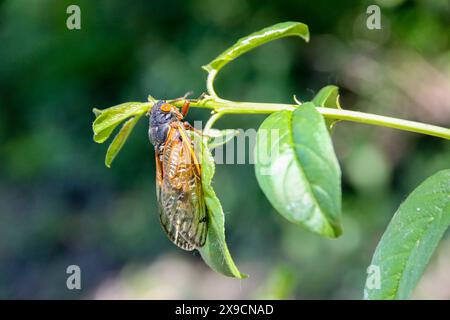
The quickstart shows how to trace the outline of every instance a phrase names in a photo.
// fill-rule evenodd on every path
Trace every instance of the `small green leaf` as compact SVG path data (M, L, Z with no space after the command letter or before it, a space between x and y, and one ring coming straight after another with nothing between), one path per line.
M339 88L333 85L329 85L321 89L316 95L312 101L316 106L323 107L341 109L339 101ZM330 119L326 119L326 124L330 131L331 131L336 122L340 120Z
M153 97L154 96L149 95L148 96L147 100L152 103L153 103L153 104L157 102L158 100Z
M304 103L294 111L280 111L269 116L262 124L258 131L255 152L255 170L257 179L262 190L275 209L287 219L308 229L319 234L330 237L337 237L342 233L340 220L341 214L341 194L340 169L324 119L312 103Z
M106 154L105 161L105 165L109 168L112 162L117 155L120 151L129 136L135 125L138 121L142 115L138 115L133 117L126 121L109 146Z
M371 263L372 267L378 268L380 277L378 287L374 281L375 271L372 275L369 271L364 292L365 299L408 299L420 278L432 254L450 223L450 168L439 172L422 182L408 197L401 205L395 214L376 249Z
M93 124L94 141L98 143L102 143L107 140L116 127L123 121L130 117L143 114L148 111L152 103L128 102L130 103L125 103L112 107L103 110L95 109L94 107L93 111L96 116L96 118Z
M210 149L213 149L225 144L239 134L239 131L234 129L227 129L223 130L213 129L209 129L207 134L208 138L208 142L207 144Z
M339 89L338 87L333 85L329 85L321 89L315 96L312 101L316 106L325 107L336 108L341 109L339 102Z
M223 52L216 58L208 64L202 67L208 72L218 71L229 62L235 59L241 55L259 46L271 41L281 38L291 36L298 36L302 38L307 42L309 41L309 33L308 26L302 23L296 22L283 22L271 26L251 34L238 40L234 45Z
M202 170L202 181L203 191L209 217L208 233L205 245L198 250L206 263L214 270L226 276L238 278L246 278L247 275L240 273L232 259L225 240L224 215L221 204L214 191L211 185L215 170L215 165L214 160L207 146L202 142L202 138L196 135L195 141L197 150L200 150L200 159Z
M118 122L100 131L96 134L94 132L94 136L93 138L94 142L98 143L102 143L106 141L110 136L115 129L120 123L121 122Z

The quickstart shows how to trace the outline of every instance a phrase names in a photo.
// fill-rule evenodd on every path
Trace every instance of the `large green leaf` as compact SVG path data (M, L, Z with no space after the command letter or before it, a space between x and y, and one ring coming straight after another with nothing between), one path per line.
M116 127L123 121L133 116L141 115L148 111L152 103L128 102L112 107L103 110L99 110L94 108L93 111L96 116L96 118L93 124L94 137L94 141L98 143L102 143L107 140Z
M109 146L106 154L105 161L105 166L110 167L112 162L120 151L134 127L142 115L138 115L133 117L126 121L122 127Z
M439 241L450 224L450 170L443 170L428 178L413 191L397 210L375 251L371 265L380 271L379 287L372 280L369 288L367 281L364 293L365 299L407 299L419 280L429 260ZM374 277L375 273L369 273L369 277Z
M198 250L206 263L214 270L226 276L246 279L247 275L240 273L232 259L225 240L224 215L221 204L214 191L211 185L215 170L215 165L214 160L207 146L203 143L201 138L197 136L195 140L200 155L202 172L202 183L205 201L206 202L209 218L208 232L205 245Z
M280 111L269 116L263 123L258 131L255 152L255 172L259 184L266 196L277 211L290 221L304 226L311 231L330 237L337 237L342 233L340 221L341 211L341 199L340 168L333 149L332 143L323 118L312 103L305 103L293 111Z
M240 39L232 46L224 51L216 58L208 64L202 67L208 72L218 71L229 62L235 59L241 55L259 46L271 41L281 38L291 36L298 36L309 42L309 33L308 26L302 23L296 22L282 22L263 29Z

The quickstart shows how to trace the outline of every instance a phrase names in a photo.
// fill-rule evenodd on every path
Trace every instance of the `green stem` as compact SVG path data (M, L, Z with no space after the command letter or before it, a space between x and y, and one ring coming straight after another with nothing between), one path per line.
M225 114L223 112L219 112L212 115L208 120L204 128L204 131L207 135L208 130L210 130L217 120Z
M338 109L322 108L317 109L326 117L334 119L351 121L356 122L387 127L393 128L406 131L424 134L447 139L450 139L450 129L433 125L390 117L354 111Z
M339 120L343 120L374 125L388 127L406 131L430 135L450 140L450 129L423 123L395 118L360 112L340 109L318 107L317 109L324 117ZM294 110L298 105L270 103L236 102L207 96L204 100L191 100L191 106L194 107L213 109L217 113L212 117L217 117L209 124L210 128L216 120L224 114L268 114L283 110ZM181 106L182 102L174 103ZM211 93L210 87L207 92Z
M207 90L210 96L215 97L213 98L218 98L218 97L214 89L214 85L213 84L218 71L218 70L215 69L210 71L209 70L207 80L206 82Z

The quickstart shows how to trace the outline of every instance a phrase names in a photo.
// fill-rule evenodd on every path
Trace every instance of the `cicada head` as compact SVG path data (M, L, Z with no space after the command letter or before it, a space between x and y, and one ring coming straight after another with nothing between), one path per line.
M150 113L149 128L149 138L151 142L154 146L158 146L164 144L167 138L167 135L170 127L170 123L181 120L182 116L176 107L164 101L159 101L153 105Z

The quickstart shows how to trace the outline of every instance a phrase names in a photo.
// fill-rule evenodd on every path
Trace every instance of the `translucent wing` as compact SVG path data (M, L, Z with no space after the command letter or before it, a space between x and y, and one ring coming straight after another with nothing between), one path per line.
M192 250L203 246L206 240L207 228L207 213L201 183L200 166L196 160L192 145L183 128L171 128L165 145L161 147L161 150L156 150L157 172L157 195L160 212L160 220L163 228L171 241L181 248L187 250Z

